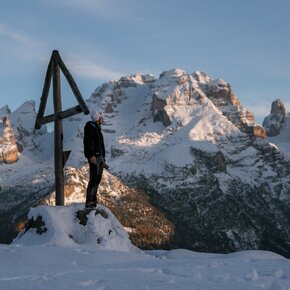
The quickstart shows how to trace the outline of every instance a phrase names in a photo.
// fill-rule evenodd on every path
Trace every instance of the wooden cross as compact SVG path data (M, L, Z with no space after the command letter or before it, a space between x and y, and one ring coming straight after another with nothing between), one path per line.
M58 51L54 49L49 63L46 74L39 108L35 124L35 129L40 129L43 124L54 122L54 144L55 150L54 154L55 170L55 191L56 205L64 205L64 174L63 169L70 153L70 151L63 152L63 132L62 119L67 118L76 114L83 113L87 115L89 111L73 78L62 60ZM79 105L64 111L62 109L60 79L60 70L61 70L68 82L76 98ZM53 77L53 94L54 114L44 116L45 109L52 79Z

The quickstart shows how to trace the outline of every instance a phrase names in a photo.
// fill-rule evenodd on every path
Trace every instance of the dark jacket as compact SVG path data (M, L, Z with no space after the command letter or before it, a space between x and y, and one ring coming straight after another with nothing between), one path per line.
M93 156L98 156L102 155L105 160L105 148L103 139L103 135L100 127L96 122L90 121L86 123L84 130L84 136L83 140L84 148L84 153L85 157L89 159Z

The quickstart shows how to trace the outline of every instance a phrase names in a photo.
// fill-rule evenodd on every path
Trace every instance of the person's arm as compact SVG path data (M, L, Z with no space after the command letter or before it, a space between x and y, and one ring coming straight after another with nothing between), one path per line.
M85 128L84 129L84 149L85 157L89 159L91 159L91 158L95 156L93 156L94 152L93 151L93 136L92 129L90 125L86 124Z

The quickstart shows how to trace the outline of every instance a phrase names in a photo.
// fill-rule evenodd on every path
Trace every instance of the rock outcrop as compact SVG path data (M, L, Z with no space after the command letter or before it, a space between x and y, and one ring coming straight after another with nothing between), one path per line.
M195 79L199 81L202 89L208 98L214 103L217 108L219 108L224 115L243 132L247 132L249 126L254 127L255 123L254 114L245 107L241 105L240 101L237 97L233 92L230 84L220 79L212 79L208 77L204 72L196 71L193 75Z
M286 109L283 103L280 99L278 99L272 102L271 111L270 115L269 115L264 119L263 124L269 137L277 136L279 133L282 125L285 119L286 115L287 114Z
M6 116L2 118L0 118L0 163L3 162L7 164L10 163L14 163L18 161L19 155L18 148L16 142L14 131L11 127L9 118Z

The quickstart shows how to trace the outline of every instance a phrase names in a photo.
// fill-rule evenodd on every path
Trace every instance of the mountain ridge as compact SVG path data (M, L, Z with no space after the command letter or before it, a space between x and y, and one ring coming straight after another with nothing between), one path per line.
M255 136L253 129L256 125L253 114L241 105L228 83L222 80L214 80L200 72L188 73L178 68L162 73L158 79L150 75L136 74L106 83L96 89L87 102L89 109L101 109L104 113L104 122L103 129L107 150L108 162L111 166L113 174L128 186L146 192L153 207L158 208L174 226L175 231L170 241L171 247L183 247L203 251L227 252L242 249L267 248L284 254L289 252L290 234L286 226L290 220L289 211L290 197L290 171L289 160L281 153L279 149L264 139L262 134ZM15 135L23 138L24 150L18 164L24 164L23 159L29 155L32 142L38 146L38 153L29 158L35 161L41 155L42 161L33 169L34 173L28 170L19 181L32 177L30 182L35 189L53 185L52 154L43 149L42 143L52 144L52 136L44 128L42 132L31 131L33 142L20 134L25 126ZM85 163L82 150L83 127L87 116L77 115L64 121L65 147L73 150L67 165L78 168ZM17 171L14 165L9 165L12 173ZM29 116L35 118L35 107L33 112ZM7 184L12 179L7 176ZM46 196L50 194L49 189Z

